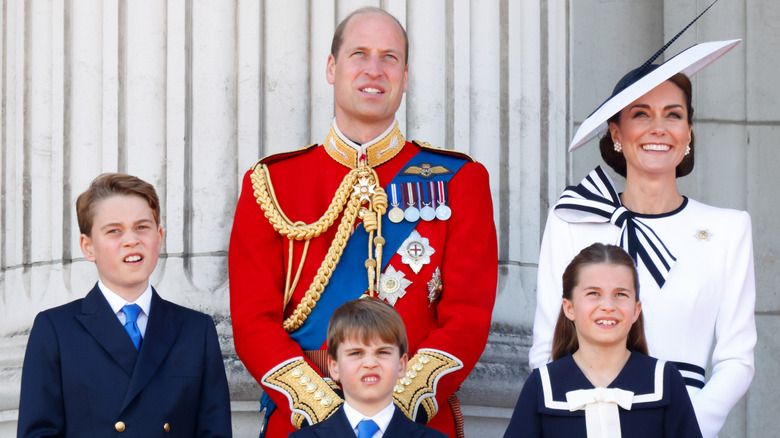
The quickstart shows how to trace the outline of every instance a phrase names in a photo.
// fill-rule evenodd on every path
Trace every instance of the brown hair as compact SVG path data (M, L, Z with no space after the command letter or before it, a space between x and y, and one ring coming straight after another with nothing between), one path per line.
M397 345L401 356L408 352L408 341L404 323L400 315L390 304L375 298L364 298L346 302L335 310L328 325L327 334L327 348L328 354L332 359L337 360L337 351L340 344L348 339L355 339L367 344L377 338L385 342Z
M621 176L626 177L626 162L625 157L622 153L614 151L614 142L609 131L600 139L599 144L601 155L604 161ZM685 98L688 116L688 124L691 125L694 111L692 104L692 88L690 80L687 76L681 73L678 73L667 80L679 87L683 92ZM691 173L694 167L695 143L695 136L691 129L690 153L686 155L676 169L676 177L682 177ZM620 119L622 110L608 119L608 124L613 123L620 125Z
M631 270L636 294L636 301L639 301L639 282L638 275L634 261L623 249L617 246L595 243L580 252L570 263L565 270L562 278L563 292L563 299L572 300L573 292L579 281L579 275L582 269L586 266L598 264L604 264L627 267ZM578 350L579 346L574 322L568 319L561 308L555 329L552 346L552 359L556 360L567 355L572 354ZM627 342L627 348L632 351L636 351L643 354L648 354L647 345L643 327L643 315L641 312L629 331Z
M405 46L404 65L408 64L409 50L409 43L407 34L404 28L396 17L381 8L373 7L363 7L352 12L343 19L337 27L334 33L331 46L331 55L337 60L338 53L343 41L343 35L347 25L350 20L357 15L374 13L391 18L397 23L403 35Z
M76 212L80 233L89 236L91 232L96 208L101 201L114 196L137 196L145 200L153 212L155 223L160 225L160 206L158 197L154 187L150 184L134 176L118 173L103 173L93 180L88 189L79 196L76 201Z

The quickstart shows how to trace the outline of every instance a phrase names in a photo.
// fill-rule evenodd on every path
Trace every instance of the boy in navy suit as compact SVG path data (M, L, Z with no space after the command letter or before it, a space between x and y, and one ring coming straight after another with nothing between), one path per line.
M81 249L86 259L95 263L100 280L86 297L38 314L30 334L23 367L18 429L18 437L163 437L231 437L231 424L228 386L214 323L209 316L163 300L150 285L149 278L156 266L163 239L158 196L151 185L133 176L113 173L100 175L76 201Z
M404 323L397 311L389 303L373 298L364 298L347 302L336 309L331 318L327 332L328 367L331 377L342 385L344 396L343 406L324 421L291 433L289 438L305 438L309 437L326 438L342 438L356 435L360 438L393 438L397 437L412 438L447 438L442 432L414 422L393 404L393 393L397 379L406 377L408 343ZM305 374L301 376L302 384L306 378Z

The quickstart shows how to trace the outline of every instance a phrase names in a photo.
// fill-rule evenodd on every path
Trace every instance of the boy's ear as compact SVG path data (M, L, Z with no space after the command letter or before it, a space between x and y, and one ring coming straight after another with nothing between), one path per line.
M337 364L337 360L328 355L328 368L330 376L334 381L339 382L338 368Z
M162 248L162 243L164 239L164 231L162 226L158 225L158 232L159 236L157 252L160 253Z
M95 262L92 240L89 236L85 234L81 234L80 239L80 247L82 252L84 256L88 261Z
M406 376L407 367L408 361L408 354L403 354L405 355L402 355L399 361L399 372L397 377L400 379Z

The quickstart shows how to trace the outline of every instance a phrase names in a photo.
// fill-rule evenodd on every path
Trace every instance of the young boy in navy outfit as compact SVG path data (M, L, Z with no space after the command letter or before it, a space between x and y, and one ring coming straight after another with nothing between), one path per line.
M342 385L344 396L344 405L324 421L291 433L288 437L295 438L315 437L319 438L356 436L360 438L439 438L447 436L434 429L415 423L393 404L393 393L397 380L406 376L408 343L405 327L402 318L390 304L373 298L364 298L346 302L333 313L327 331L328 366L331 377Z
M18 429L18 437L58 436L63 437L231 437L231 424L228 386L215 326L210 316L162 300L148 280L156 266L163 239L159 201L153 186L133 176L112 173L100 175L76 201L81 249L86 259L95 263L100 280L85 298L37 314L30 334L23 367Z

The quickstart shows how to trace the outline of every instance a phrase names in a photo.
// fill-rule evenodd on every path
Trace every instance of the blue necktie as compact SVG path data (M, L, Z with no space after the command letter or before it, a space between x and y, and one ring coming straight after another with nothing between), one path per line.
M358 425L358 434L357 438L372 438L377 431L379 430L379 426L372 420L361 420Z
M139 350L141 345L142 337L137 322L137 318L142 309L136 304L127 304L122 309L126 317L126 321L124 327L128 334L136 349Z

